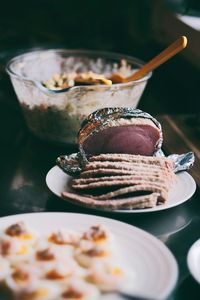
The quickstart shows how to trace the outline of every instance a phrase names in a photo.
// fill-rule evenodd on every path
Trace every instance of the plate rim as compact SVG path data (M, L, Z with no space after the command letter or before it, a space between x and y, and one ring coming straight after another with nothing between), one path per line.
M161 250L162 254L164 254L165 260L167 259L171 269L172 269L172 273L168 280L168 282L167 289L165 284L165 290L163 290L161 294L156 297L157 300L161 300L165 299L172 293L176 286L178 280L179 274L179 270L177 261L174 255L171 250L167 247L167 245L155 236L152 234L138 227L118 220L106 217L98 216L98 215L68 212L32 212L30 213L25 213L0 217L0 227L2 222L9 220L21 218L30 216L34 217L34 215L37 219L37 215L52 215L52 218L49 218L49 222L54 219L53 216L60 215L66 215L64 216L70 215L75 218L75 217L80 216L84 218L98 219L113 224L117 224L122 227L127 228L132 231L134 232L132 233L138 232L140 236L141 234L143 239L145 236L147 239L152 241L154 245L157 249Z
M200 238L196 240L190 247L187 254L187 264L189 271L192 276L196 281L197 282L200 284L200 277L196 276L196 272L195 272L193 267L192 266L193 254L195 250L196 246L197 247L199 248L199 252L200 252Z
M128 213L152 213L172 208L180 205L189 200L194 194L196 190L196 183L194 179L188 172L184 171L177 173L177 175L183 173L190 180L191 186L191 190L187 197L185 197L180 201L170 205L165 204L159 205L153 208L140 209L120 210L119 209L115 210L106 209L94 207L90 207L89 205L86 205L74 202L62 197L61 194L55 193L49 185L48 180L51 174L54 170L58 170L64 174L66 176L71 177L71 176L67 174L56 165L54 165L47 173L45 178L46 184L49 190L55 195L61 199L68 202L73 204L74 205L91 209L95 211L101 211L113 213L123 213L121 214Z

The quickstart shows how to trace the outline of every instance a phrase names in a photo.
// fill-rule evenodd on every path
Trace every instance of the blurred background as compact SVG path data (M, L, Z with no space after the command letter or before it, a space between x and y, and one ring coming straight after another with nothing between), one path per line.
M18 104L13 89L5 72L5 64L11 57L28 50L44 48L75 48L111 51L132 55L146 61L150 59L181 35L187 35L189 47L155 71L142 97L139 107L154 114L165 113L184 113L200 111L200 50L200 0L125 0L121 1L111 0L78 0L74 1L62 0L21 0L17 1L1 1L0 20L0 103L5 105L4 110L10 109L10 115L12 120L12 110L18 111ZM6 115L2 112L2 118Z
M17 98L8 76L5 71L5 65L9 59L19 54L32 50L52 48L87 49L117 52L133 56L147 62L180 36L185 35L188 39L188 47L157 69L149 81L139 103L139 107L155 116L162 114L192 114L193 119L189 126L195 129L198 120L198 131L193 133L194 140L198 141L195 151L198 155L196 159L195 179L200 181L199 177L200 173L198 168L200 156L199 148L200 124L200 0L62 0L0 0L0 148L0 216L19 213L45 211L68 211L87 212L66 203L51 195L45 184L45 177L50 168L55 165L55 160L58 155L70 153L71 149L60 148L38 140L32 137L26 126ZM175 292L175 299L193 299L195 291L198 299L199 289L188 275L185 258L186 252L192 243L199 235L199 200L197 196L195 201L167 213L163 212L153 219L150 215L130 217L131 223L150 231L161 232L164 227L164 234L159 234L174 253L180 263L180 284ZM171 126L167 126L166 135L167 152L172 153L180 153L187 152L187 145L190 149L192 138L186 145L184 142L185 136L179 128L180 119L178 123L173 123L177 132ZM176 236L176 231L167 231L173 227L184 230ZM129 222L127 216L123 214L122 221ZM118 218L116 214L108 215L108 217ZM185 228L191 221L192 227Z

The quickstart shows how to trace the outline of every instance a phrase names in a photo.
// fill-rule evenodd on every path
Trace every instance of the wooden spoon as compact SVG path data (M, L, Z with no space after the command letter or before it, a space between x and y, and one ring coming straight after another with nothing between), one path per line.
M181 36L174 42L168 47L155 57L147 63L140 68L140 69L130 76L126 78L119 74L113 74L109 79L114 83L124 83L140 79L148 73L156 68L165 62L179 52L185 48L187 44L187 39L185 36Z

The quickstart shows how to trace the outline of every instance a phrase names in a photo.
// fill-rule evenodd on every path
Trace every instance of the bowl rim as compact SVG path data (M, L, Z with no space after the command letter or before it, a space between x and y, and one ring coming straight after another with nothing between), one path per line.
M30 77L23 76L19 74L12 69L12 64L18 60L24 57L35 55L43 53L63 53L68 54L72 56L80 55L92 57L102 57L119 60L124 59L128 62L133 64L138 67L143 66L145 62L133 56L107 51L90 50L80 49L50 48L51 49L46 49L29 51L13 57L7 63L5 69L11 78L12 77L29 82L35 83L38 86L39 81L31 79ZM137 80L132 81L125 83L119 83L113 85L116 87L122 87L132 85L134 82L134 85L147 81L151 77L153 72L152 71L148 73L143 77ZM62 92L62 90L56 91L58 90L49 90L51 93L55 93ZM98 85L98 87L107 87L108 89L108 85ZM83 87L88 88L86 87L91 87L90 85L86 85ZM76 86L71 88L76 88L81 86L76 85L78 86Z

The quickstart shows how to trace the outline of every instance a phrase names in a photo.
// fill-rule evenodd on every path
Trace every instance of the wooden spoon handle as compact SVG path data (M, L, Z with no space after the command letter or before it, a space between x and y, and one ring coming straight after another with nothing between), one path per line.
M130 81L137 80L144 76L149 72L153 70L165 62L179 52L186 47L187 43L187 38L184 36L182 36L179 38L173 43L158 55L155 57L132 75L126 78L124 78L124 82L128 82Z

